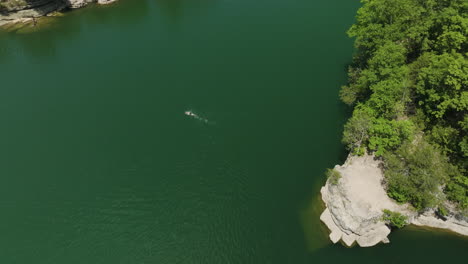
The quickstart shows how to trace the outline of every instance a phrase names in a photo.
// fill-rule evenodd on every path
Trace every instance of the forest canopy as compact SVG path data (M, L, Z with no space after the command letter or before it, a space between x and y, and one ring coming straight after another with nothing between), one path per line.
M358 11L356 22L348 31L349 36L355 38L356 53L348 74L348 84L342 87L340 94L342 101L353 107L353 114L345 125L343 142L357 156L369 151L384 161L388 192L389 196L400 202L409 202L418 210L441 207L447 199L466 212L468 208L468 44L468 0L362 0L363 5Z

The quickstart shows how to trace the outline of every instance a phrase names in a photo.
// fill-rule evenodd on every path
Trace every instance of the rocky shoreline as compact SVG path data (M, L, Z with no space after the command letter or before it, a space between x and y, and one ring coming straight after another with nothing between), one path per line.
M53 12L60 11L67 9L74 9L83 7L91 3L103 4L109 4L118 0L0 0L0 26L18 23L24 23L34 21L38 18L52 14Z
M341 178L335 184L329 180L321 189L322 199L327 207L320 217L331 232L329 236L333 243L340 241L350 247L356 244L362 247L369 247L381 243L390 243L388 236L392 230L382 220L382 210L387 209L407 216L409 224L449 230L468 237L468 218L453 213L445 219L438 218L433 210L420 215L408 205L400 205L388 197L384 188L384 178L381 167L381 163L372 156L366 155L361 157L350 156L342 166L337 165L334 169L341 173Z

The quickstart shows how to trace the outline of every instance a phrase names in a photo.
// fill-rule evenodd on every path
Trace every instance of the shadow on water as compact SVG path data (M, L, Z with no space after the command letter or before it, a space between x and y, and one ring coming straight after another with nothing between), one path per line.
M426 230L418 227L408 226L401 230L397 230L392 232L389 237L391 242L388 244L380 244L374 247L368 248L352 247L354 248L347 248L339 244L327 246L317 250L312 253L312 257L320 262L320 258L326 258L327 263L358 263L367 264L380 263L384 264L403 263L420 263L433 264L444 263L448 261L455 263L464 261L466 257L466 253L467 238L456 236L452 234L435 230ZM444 240L444 244L439 242Z
M58 18L44 18L41 23L38 29L30 29L31 25L25 25L18 30L0 33L1 48L0 49L0 61L22 56L45 60L55 57L56 51L57 43L63 39L69 39L81 32L81 27L77 22L76 24L70 23L67 30L60 30L61 27L58 23ZM47 20L47 25L42 23ZM55 32L60 31L60 35Z
M0 62L13 58L26 57L41 61L54 59L57 52L57 47L62 46L63 42L71 41L75 40L78 35L93 28L103 26L110 30L119 30L125 27L135 27L149 18L153 8L158 9L160 16L170 18L169 24L178 23L190 11L203 10L207 5L212 4L215 0L120 0L112 4L106 5L91 4L82 9L66 10L56 16L50 17L42 17L28 23L18 24L6 27L6 30L0 30ZM44 0L25 0L31 7ZM51 0L50 3L54 2L56 0Z
M130 25L134 25L142 21L149 16L150 10L149 2L152 0L119 0L118 2L108 5L96 5L88 12L87 16L83 16L78 19L82 19L89 20L85 21L93 24L109 24L121 26ZM85 12L87 10L85 9L79 11ZM76 16L81 16L77 12Z
M320 216L323 211L325 207L323 203L319 191L319 187L315 187L314 192L315 194L307 205L300 213L300 219L301 223L304 233L305 239L305 243L309 252L313 252L319 249L329 246L332 243L327 240L329 232L328 228L320 221Z
M103 25L110 28L118 28L128 26L134 26L144 20L150 13L149 0L121 0L110 5L100 5L94 4L82 9L73 10L73 11L66 10L56 17L43 17L34 22L33 21L23 24L6 27L6 30L0 31L0 62L19 56L29 57L35 59L46 60L54 58L59 47L63 41L71 41L77 37L84 29ZM26 0L32 3L38 2L35 0Z

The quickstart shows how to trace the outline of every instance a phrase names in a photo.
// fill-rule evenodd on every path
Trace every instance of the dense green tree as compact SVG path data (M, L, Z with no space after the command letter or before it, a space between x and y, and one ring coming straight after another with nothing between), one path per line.
M354 112L352 117L348 121L345 125L343 137L342 141L348 148L350 150L356 154L361 155L364 153L367 146L370 131L369 131L373 121L373 111L369 108L364 107L360 105Z
M468 110L468 62L467 58L458 53L445 53L441 55L437 55L433 53L426 53L420 57L418 62L419 66L417 73L415 89L417 96L417 102L427 113L435 118L441 118L446 117L446 112L460 112Z
M445 190L449 199L453 201L458 203L461 208L464 209L468 208L468 178L466 175L458 174L456 176L451 178L451 179L448 183Z
M462 154L463 158L468 158L468 114L465 114L463 120L459 122L459 126L460 125L462 129L461 130L462 135L461 138L459 145L461 152L461 156Z
M412 138L414 133L414 125L411 121L407 120L389 120L382 118L376 118L370 129L370 134L368 148L374 151L376 156L381 156L388 150L393 150L399 146L403 142Z
M356 38L355 45L359 50L365 54L369 54L373 52L380 46L387 41L397 42L403 44L408 47L412 47L421 43L428 37L428 29L430 24L427 20L427 10L415 0L362 0L363 5L359 10L357 14L357 22L348 32L349 35Z
M355 110L352 116L345 125L343 137L343 143L353 152L359 155L364 153L368 149L375 152L376 156L381 156L388 149L394 149L400 145L403 141L411 139L414 133L415 127L413 123L409 120L390 120L383 118L376 118L376 111L374 111L372 107L360 104Z
M340 92L340 97L342 101L349 105L352 105L359 101L365 100L369 93L369 87L374 84L378 82L378 78L375 72L369 69L362 69L358 68L350 67L348 74L350 81L348 85L343 86Z
M354 154L369 152L383 159L386 166L386 175L389 195L400 202L410 202L420 210L435 206L446 197L463 208L468 208L468 42L468 0L362 0L363 5L358 12L356 22L347 33L355 39L356 55L348 73L349 83L341 88L340 97L345 103L354 107L353 115L346 124L344 130L343 141Z
M430 141L435 143L441 147L443 152L446 154L450 154L454 152L458 147L458 137L459 131L453 127L449 126L436 125L431 130L429 135Z
M386 153L385 160L385 176L388 182L388 194L393 198L400 202L411 202L416 209L420 210L438 205L442 197L442 193L440 188L447 178L453 171L452 167L448 162L445 156L441 154L439 150L427 142L423 137L411 143L407 142L399 147L396 151Z
M431 1L436 3L431 5L431 8L438 10L437 14L433 16L431 30L430 28L432 49L440 54L453 51L464 53L467 52L467 44L468 20L466 16L468 9L468 2L465 0L448 0L442 1Z

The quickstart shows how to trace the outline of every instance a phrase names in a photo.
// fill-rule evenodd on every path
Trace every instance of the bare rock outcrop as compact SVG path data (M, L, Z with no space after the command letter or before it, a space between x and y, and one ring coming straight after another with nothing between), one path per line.
M432 211L430 211L421 215L416 218L412 219L411 224L418 226L423 226L447 230L461 235L468 236L468 224L465 220L457 219L457 217L453 216L448 217L444 220L435 217L435 213Z
M321 216L321 220L331 229L330 239L335 243L341 240L348 246L352 246L355 243L363 247L369 247L381 242L388 243L389 241L387 237L391 231L382 220L382 209L388 209L394 211L403 209L389 198L382 187L383 176L379 166L379 162L374 160L372 156L365 156L361 157L350 157L343 166L335 166L335 169L342 175L337 184L332 184L329 180L321 190L322 198L327 207Z
M333 243L341 241L348 246L353 246L355 243L362 247L368 247L373 246L379 243L388 243L389 239L387 237L391 231L389 227L381 220L384 209L402 213L408 217L410 223L417 225L448 229L463 235L468 235L468 223L462 220L458 220L452 217L445 220L437 219L432 211L423 215L419 215L407 205L400 205L388 197L383 185L384 177L378 160L375 160L373 156L366 155L360 157L350 156L342 167L338 165L333 168L341 174L341 178L334 184L329 180L321 190L322 198L326 207L320 218L327 226L331 232L329 237Z
M65 0L69 3L66 4L71 8L80 8L85 6L90 3L107 4L109 4L114 2L117 0Z
M105 4L109 4L118 0L0 0L0 26L13 23L24 22L40 17L45 16L55 11L60 11L67 8L75 9L83 7L90 3Z

